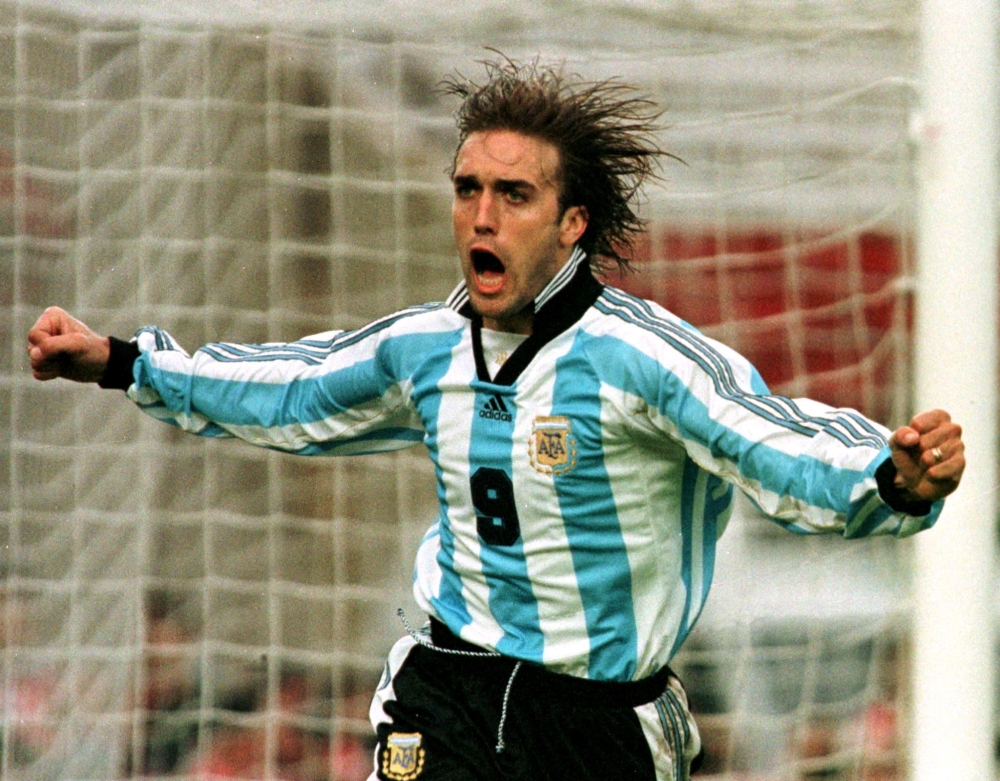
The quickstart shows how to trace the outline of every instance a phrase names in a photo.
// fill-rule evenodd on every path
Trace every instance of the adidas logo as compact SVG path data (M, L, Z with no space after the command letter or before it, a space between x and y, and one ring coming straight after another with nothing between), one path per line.
M479 417L505 422L511 422L512 418L502 397L498 395L493 395L482 407L479 412Z

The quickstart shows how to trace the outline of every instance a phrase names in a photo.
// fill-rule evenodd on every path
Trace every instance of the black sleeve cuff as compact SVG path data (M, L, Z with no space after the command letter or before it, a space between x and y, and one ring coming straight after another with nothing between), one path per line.
M891 458L886 458L876 470L875 475L879 490L880 498L895 511L904 513L913 516L923 516L929 514L933 504L928 501L914 501L905 499L905 491L897 487L894 482L897 474L896 468Z
M105 370L97 384L102 388L127 390L134 383L133 374L133 366L140 353L138 346L135 342L128 342L109 336L110 348L109 359Z

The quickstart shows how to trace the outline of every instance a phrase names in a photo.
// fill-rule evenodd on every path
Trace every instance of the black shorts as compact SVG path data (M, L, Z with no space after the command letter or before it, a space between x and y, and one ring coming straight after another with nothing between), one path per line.
M468 645L434 621L431 637L405 637L394 646L370 712L377 734L376 777L384 781L565 781L632 779L636 781L681 781L688 778L690 765L701 746L680 681L666 668L650 678L630 683L595 682L549 672L538 666L499 656L482 655L481 649Z

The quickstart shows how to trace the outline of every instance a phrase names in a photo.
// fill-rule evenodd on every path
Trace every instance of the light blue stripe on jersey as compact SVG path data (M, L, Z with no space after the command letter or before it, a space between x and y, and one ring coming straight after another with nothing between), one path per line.
M681 496L681 516L683 547L682 562L682 577L686 594L684 609L676 638L670 654L671 659L687 637L697 620L707 599L714 574L715 554L719 520L732 509L733 487L716 476L704 471L691 458L685 458ZM699 589L695 589L695 564L700 564ZM700 547L695 550L696 540L700 540Z
M676 424L683 438L707 446L714 457L738 463L740 472L750 480L759 482L765 490L792 497L824 509L849 507L851 493L859 478L859 473L838 468L811 457L790 455L762 443L753 441L712 419L703 401L694 395L679 378L658 362L615 337L605 337L609 343L591 351L602 380L612 386L643 399ZM603 353L609 357L605 362L597 358Z
M837 421L806 415L794 401L786 397L769 395L757 396L739 387L728 361L706 340L693 329L678 322L655 314L648 303L611 288L606 288L604 301L599 300L595 305L600 311L633 323L657 335L678 352L698 364L713 380L719 394L745 407L753 413L778 425L785 426L802 434L811 435L824 431L840 440L845 446L862 445L879 448L885 444L884 437L856 413L842 413Z
M495 645L499 653L537 663L543 662L544 640L540 627L538 607L528 574L521 535L511 546L489 545L480 538L480 557L484 576L488 585L490 612L505 633ZM495 396L502 398L510 416L510 421L475 415L472 422L469 453L469 476L474 476L478 468L485 467L502 470L513 483L512 442L516 421L515 388L476 381L470 383L475 392L474 410L478 413ZM520 524L530 523L530 517L520 518Z
M190 402L191 408L222 425L276 427L315 422L343 412L379 397L400 380L407 377L412 364L441 344L441 333L416 333L393 337L380 344L375 357L340 369L293 382L259 382L251 379L239 381L217 379L180 372L170 372L155 367L146 354L140 355L141 366L135 369L139 386L152 385L151 377L155 374L158 392L166 406L176 412L189 413L185 406Z
M314 456L346 454L357 456L379 453L400 449L400 443L416 444L423 440L423 432L414 429L399 427L386 427L355 437L338 437L335 441L325 442L312 442L294 449L296 455ZM161 403L156 404L137 404L142 411L156 419L174 426L180 426L177 415ZM193 433L206 438L231 438L235 436L228 430L210 421ZM258 441L257 446L289 453L289 448Z
M604 459L595 455L580 463L569 473L553 475L578 584L590 646L588 677L601 680L633 680L637 664L637 632L632 594L631 567ZM602 452L600 381L587 367L585 351L592 338L581 331L572 350L556 362L555 392L551 415L566 417L574 423L573 436L597 444L596 450ZM593 430L584 429L583 425L593 425Z

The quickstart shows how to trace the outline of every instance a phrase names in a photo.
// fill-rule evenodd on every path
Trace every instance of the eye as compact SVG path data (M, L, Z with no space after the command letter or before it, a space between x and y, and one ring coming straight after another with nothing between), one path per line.
M464 179L456 179L454 182L454 190L456 197L463 198L467 198L472 196L478 188L475 182Z

